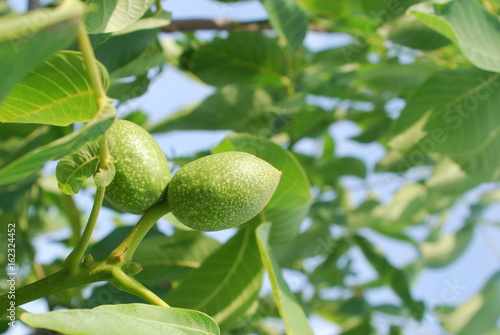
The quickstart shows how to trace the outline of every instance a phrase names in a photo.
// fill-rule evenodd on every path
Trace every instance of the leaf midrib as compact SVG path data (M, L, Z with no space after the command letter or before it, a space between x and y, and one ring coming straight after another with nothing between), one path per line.
M203 300L194 307L192 307L196 310L200 310L204 306L225 287L230 278L232 277L235 271L240 264L249 241L250 234L250 230L246 229L244 234L242 243L237 255L237 256L229 269L228 268L227 274L217 287Z

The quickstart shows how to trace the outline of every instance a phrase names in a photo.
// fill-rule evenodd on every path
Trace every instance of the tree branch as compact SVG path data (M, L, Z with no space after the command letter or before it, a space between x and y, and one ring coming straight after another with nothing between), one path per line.
M216 30L220 31L229 30L251 31L270 30L272 28L268 20L260 20L243 22L220 19L190 19L188 20L174 20L168 25L162 28L162 32L190 32L198 30ZM309 29L313 31L328 32L332 30L314 23L310 23Z

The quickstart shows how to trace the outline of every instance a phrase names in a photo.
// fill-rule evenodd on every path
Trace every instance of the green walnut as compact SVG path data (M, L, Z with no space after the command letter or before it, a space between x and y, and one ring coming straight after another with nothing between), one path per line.
M106 190L105 197L114 207L125 212L136 214L141 214L154 205L165 199L167 186L170 180L170 171L167 160L161 148L149 133L141 127L132 122L124 120L115 120L107 132L114 143L110 152L115 162L115 175L113 180Z
M249 220L262 211L273 195L279 183L281 172L265 161L253 155L242 152L224 152L200 158L182 167L173 177L168 187L167 201L173 213L178 220L187 226L197 230L206 231L217 231L237 226Z

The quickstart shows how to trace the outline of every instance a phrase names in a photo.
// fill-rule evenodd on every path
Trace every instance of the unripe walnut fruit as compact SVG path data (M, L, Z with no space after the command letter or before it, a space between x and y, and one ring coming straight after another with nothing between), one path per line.
M172 212L179 221L191 228L203 231L215 231L234 227L246 222L260 213L269 201L277 188L281 176L281 172L265 161L253 155L243 152L223 152L198 159L182 167L173 177L168 187L167 201Z
M116 208L129 213L140 214L161 201L165 199L167 186L170 180L170 171L167 160L161 148L149 133L143 128L132 122L124 120L115 120L108 130L107 135L111 137L114 143L110 153L115 163L115 175L113 180L106 190L105 197Z

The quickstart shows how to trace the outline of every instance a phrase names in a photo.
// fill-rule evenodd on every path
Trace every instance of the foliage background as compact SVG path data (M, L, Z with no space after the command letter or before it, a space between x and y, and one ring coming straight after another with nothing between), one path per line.
M498 38L490 27L482 25L461 27L451 24L453 34L446 35L457 43L446 46L440 37L425 29L429 36L423 39L422 26L402 20L391 22L378 31L366 30L366 15L358 15L368 2L342 1L330 8L321 8L320 2L302 1L302 5L316 23L335 22L340 33L309 32L305 43L312 52L351 42L354 35L369 42L354 45L355 51L363 50L361 58L345 64L345 50L340 51L344 59L334 52L312 55L307 70L311 77L306 83L307 105L320 106L298 114L293 101L291 124L285 130L292 137L297 131L299 140L293 147L300 157L307 155L323 161L327 172L314 170L307 159L301 160L314 185L323 186L324 196L315 198L328 203L345 191L353 199L342 204L347 211L347 221L333 221L332 236L337 240L349 226L380 248L390 263L402 269L412 281L413 299L426 302L428 310L422 326L397 312L400 300L387 285L388 278L379 279L390 272L382 260L367 262L366 251L355 244L344 255L342 272L345 280L339 289L336 277L331 273L315 287L325 286L315 315L311 318L317 332L331 333L341 330L324 319L330 319L354 334L364 334L366 318L383 333L397 334L398 325L410 334L442 333L440 321L453 333L477 333L478 329L452 329L457 321L445 313L474 296L498 269L499 214L497 165L494 159L465 175L458 173L449 157L459 162L473 154L481 133L496 135L495 105L478 99L477 118L464 118L456 135L444 124L452 139L432 142L430 153L417 146L418 127L406 133L408 125L412 125L412 115L419 115L450 102L487 75L476 69L460 71L474 66L495 72L499 63L476 56L494 54L495 50L487 50ZM148 124L154 124L189 103L213 93L214 89L191 79L170 66L152 82L147 94L120 106L120 117L139 109L149 114ZM239 20L261 19L266 15L260 3L252 1L243 4L194 1L192 7L173 1L166 1L163 8L172 11L174 19L202 15ZM224 126L214 125L211 131L177 131L155 135L169 158L188 156L213 147L228 134ZM309 293L314 290L307 282L307 275L324 260L319 256L307 258L301 266L283 266L295 269L283 271L293 291ZM425 159L399 169L400 157L385 156L391 148L424 153ZM487 331L494 335L498 316L493 303L477 313L478 323L495 320ZM330 171L341 165L339 157L356 156L365 162L368 173L364 174L357 161L346 161L341 173L331 179ZM442 32L451 27L429 14L420 14L420 18L432 23ZM100 239L112 228L106 224L115 213L108 211L95 238ZM189 120L164 126L162 130L198 128ZM240 81L219 73L205 76L206 82L218 85L217 80ZM438 241L434 249L429 247L431 260L421 257L424 241ZM85 211L92 189L83 191L76 203ZM496 1L483 1L480 5L498 18ZM455 245L452 237L468 223L475 228L462 234ZM325 158L323 148L332 145L327 134L334 140L334 156ZM376 2L371 10L384 12L392 2ZM212 40L213 33L201 32L191 41L196 47L197 39ZM439 163L444 171L432 184L427 183ZM460 12L455 15L464 15L461 22L474 23L472 11ZM232 126L237 131L252 131L251 122ZM212 235L222 241L228 239L233 232ZM441 188L437 194L429 193L429 184ZM123 223L134 223L134 217L122 215ZM52 250L64 250L59 243L50 243ZM55 255L36 256L44 263ZM254 132L265 129L257 119ZM454 0L465 6L479 2ZM438 71L445 74L425 81ZM178 32L165 38L182 38ZM444 126L430 123L429 130ZM258 77L255 87L264 86ZM319 243L314 239L305 249ZM287 264L286 256L282 256L282 264ZM399 115L400 123L391 121ZM214 61L205 66L217 67ZM222 62L219 71L228 65ZM399 133L399 142L392 142ZM47 243L49 234L40 243ZM492 292L498 292L498 282ZM319 8L321 13L310 14ZM453 15L446 20L453 23ZM462 311L467 314L467 303ZM45 171L52 172L50 164ZM311 222L306 220L305 230Z

